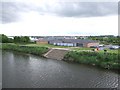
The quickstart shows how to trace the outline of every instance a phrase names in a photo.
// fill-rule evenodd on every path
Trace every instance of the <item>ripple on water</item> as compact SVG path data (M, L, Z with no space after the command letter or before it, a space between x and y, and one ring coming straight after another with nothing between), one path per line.
M27 55L19 54L11 52L4 52L3 55L3 70L4 68L3 75L3 87L10 88L21 88L19 87L28 88L114 88L118 87L118 77L119 75L113 72L106 70L102 70L92 67L73 63L69 63L62 61L53 60L49 59L45 59L35 56L31 55Z

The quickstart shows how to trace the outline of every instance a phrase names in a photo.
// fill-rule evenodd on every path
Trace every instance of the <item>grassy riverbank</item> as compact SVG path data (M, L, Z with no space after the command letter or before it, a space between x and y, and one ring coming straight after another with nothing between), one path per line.
M65 46L57 46L49 44L26 44L26 46L35 46L42 47L55 48L66 48L72 50L91 50L91 48L81 47L77 47Z
M119 60L120 55L117 53L104 53L106 54L99 52L87 52L83 51L83 52L76 51L72 51L68 53L64 58L65 61L78 62L76 63L87 64L97 66L104 68L111 69L120 69L120 65Z
M48 48L46 47L32 47L31 45L31 47L17 44L7 44L9 43L5 44L7 43L3 44L2 45L1 49L4 50L8 50L19 51L20 52L32 54L42 56L42 54L46 53L48 50Z
M66 48L71 50L80 51L85 51L83 50L88 51L94 49L94 48L80 47L76 47L62 46L57 46L49 44L25 44L25 46L29 46L32 47L30 46L35 47L41 47L54 48ZM106 48L107 52L112 53L118 53L118 50L113 50L107 49ZM97 52L104 53L104 50L100 50Z
M95 52L89 51L81 51L84 50L89 50L85 48L86 49L82 48L83 49L79 48L74 48L74 46L72 50L71 48L71 51L65 55L63 60L71 62L75 62L83 64L87 64L96 66L109 69L120 69L120 65L119 60L120 56L118 52L117 54L118 50L117 50L113 52L114 51L109 51L109 49L107 53L105 53L102 51ZM32 54L41 56L49 50L49 48L56 48L57 46L54 47L53 45L46 45L48 46L40 45L35 45L37 46L33 45L23 45L11 43L5 43L0 45L2 45L2 47L0 47L1 49L6 50L11 50L20 52Z

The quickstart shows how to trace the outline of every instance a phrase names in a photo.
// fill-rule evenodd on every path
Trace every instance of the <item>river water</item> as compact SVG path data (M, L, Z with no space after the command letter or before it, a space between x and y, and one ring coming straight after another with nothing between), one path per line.
M2 54L2 64L3 80L2 84L3 88L117 88L118 86L118 78L120 75L114 72L107 70L99 69L95 67L78 64L65 62L63 61L54 60L42 58L41 57L32 55L15 52L7 51L3 51Z

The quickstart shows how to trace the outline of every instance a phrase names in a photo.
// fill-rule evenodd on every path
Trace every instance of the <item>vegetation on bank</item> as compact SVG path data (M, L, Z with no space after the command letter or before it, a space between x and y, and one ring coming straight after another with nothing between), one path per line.
M91 50L92 48L81 47L77 47L65 46L57 46L49 44L26 44L26 46L35 46L42 47L55 48L68 48L72 50Z
M48 48L46 47L33 47L21 45L15 44L10 44L6 43L8 44L5 43L1 45L3 46L1 47L0 48L3 50L10 50L17 51L25 53L37 55L42 56L42 54L46 53L48 50Z
M13 39L9 38L5 35L4 34L0 34L0 43L12 43L13 41Z
M92 48L82 47L76 47L62 46L57 46L49 44L25 44L25 46L39 47L43 47L52 48L66 48L71 50L80 51L91 51L96 48ZM106 49L108 53L118 53L118 50L114 50ZM96 52L103 53L104 53L104 50L100 50Z
M97 51L98 52L90 50L88 51L86 48L85 51L82 49L77 48L75 49L70 49L72 50L65 55L63 60L66 61L75 62L83 64L87 64L97 66L104 68L111 69L120 69L120 62L119 60L120 56L118 52L118 50L116 50L113 52L109 52L109 50L106 52L103 51L105 50ZM50 46L42 45L36 45L38 46L31 44L33 45L26 45L28 44L21 45L23 44L7 43L2 43L2 45L1 43L2 47L0 47L0 49L5 50L11 50L25 53L37 55L41 56L47 52L49 50ZM52 45L51 47L53 47Z
M0 49L7 50L11 50L25 53L37 55L41 56L49 50L49 48L69 48L71 51L65 55L63 60L68 61L75 62L83 64L86 64L98 66L103 68L112 69L120 69L120 63L119 59L120 59L119 51L117 50L113 50L107 49L107 51L105 54L104 50L97 51L97 52L91 50L94 48L77 47L58 46L56 46L48 44L32 44L35 42L31 42L29 38L30 37L24 36L16 36L12 39L7 37L6 35L2 34L0 34ZM88 39L97 40L101 42L99 43L108 44L112 44L119 45L119 37L117 36L118 37L111 36L107 37L97 36L98 37L94 36L90 36L89 38L88 36Z
M111 44L116 45L120 45L119 41L120 43L120 36L106 35L104 36L89 36L88 39L100 41L101 44L106 44L104 45Z
M97 66L104 68L111 69L120 69L120 64L119 60L120 56L118 53L104 53L92 52L88 52L82 51L84 52L74 51L69 51L71 52L67 53L63 60L68 61L75 62L83 64L87 64Z
M17 43L21 44L32 43L30 40L31 39L27 36L14 36L14 38L9 38L5 35L4 34L0 34L0 42L5 43Z

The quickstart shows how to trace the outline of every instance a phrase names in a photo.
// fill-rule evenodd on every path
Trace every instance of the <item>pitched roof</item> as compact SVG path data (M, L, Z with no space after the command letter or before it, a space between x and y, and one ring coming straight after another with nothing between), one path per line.
M60 40L50 40L50 41L59 43L63 42L64 43L96 43L97 41L90 40L86 40L76 39L60 39L62 40L58 39Z

